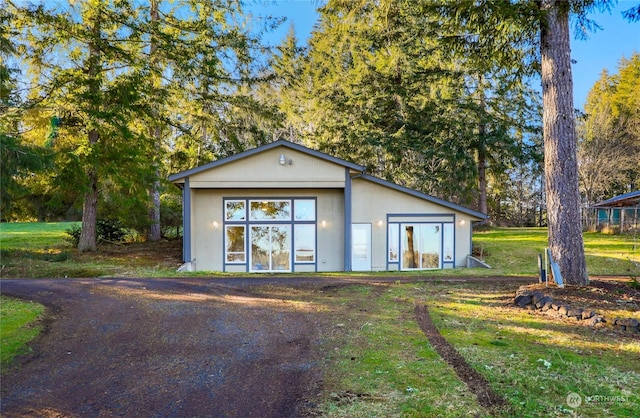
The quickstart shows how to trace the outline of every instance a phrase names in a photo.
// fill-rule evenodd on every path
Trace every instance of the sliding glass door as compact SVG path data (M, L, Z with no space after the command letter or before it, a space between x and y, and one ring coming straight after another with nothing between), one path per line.
M265 272L274 271L287 272L291 271L291 225L251 225L250 230L251 256L250 263L250 270L253 272Z
M401 270L426 269L437 269L441 268L441 224L420 223L408 224L400 224L400 229L402 236L402 250Z

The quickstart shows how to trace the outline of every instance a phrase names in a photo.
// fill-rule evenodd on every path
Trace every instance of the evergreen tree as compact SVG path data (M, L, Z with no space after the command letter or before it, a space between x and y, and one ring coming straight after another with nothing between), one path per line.
M149 149L149 143L132 129L131 123L139 113L148 112L137 87L142 83L144 67L140 47L140 33L136 29L137 10L125 1L106 2L93 0L71 4L66 9L59 5L31 5L14 7L16 15L15 25L22 39L23 56L32 71L30 96L31 106L52 109L62 117L62 125L58 132L61 142L73 150L70 158L80 170L75 176L77 183L72 186L82 190L83 196L82 230L78 247L79 251L96 251L96 226L100 199L108 207L126 211L139 205L141 193L149 177L149 170L145 160Z
M20 137L19 123L21 118L20 99L16 93L16 78L18 70L10 64L10 58L16 55L15 46L11 39L12 34L8 24L13 18L12 14L3 8L0 12L0 222L8 221L14 218L16 202L29 193L23 181L32 173L45 167L49 158L41 147L31 146L23 142Z
M540 21L540 40L543 105L543 135L544 139L546 191L549 248L553 257L558 263L564 278L568 284L585 285L589 282L583 244L578 173L577 142L573 101L573 86L570 51L569 16L574 12L580 28L589 27L593 25L586 17L587 11L594 7L608 8L611 3L607 1L571 1L543 0L538 3L542 14Z

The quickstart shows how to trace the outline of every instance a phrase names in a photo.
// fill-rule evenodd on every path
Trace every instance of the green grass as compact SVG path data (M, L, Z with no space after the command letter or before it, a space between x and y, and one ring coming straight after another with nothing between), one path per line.
M333 417L458 416L463 411L470 416L481 414L484 410L478 405L454 372L425 341L424 335L413 319L413 305L406 300L396 300L397 296L383 289L379 291L372 287L350 287L339 292L339 297L333 297L327 308L335 321L331 339L323 350L330 355L326 358L330 365L324 375L325 387L330 388L320 409L322 416Z
M175 245L175 243L156 243L152 244L134 243L119 245L107 244L99 246L99 251L95 253L80 254L68 241L69 235L65 232L78 222L60 222L56 223L0 223L0 278L47 278L80 277L84 278L112 276L135 277L157 277L176 276L176 265L169 266L157 261L165 251L162 245Z
M547 228L493 228L483 231L474 231L473 245L483 253L483 259L492 266L493 275L537 275L537 254L543 254L547 245ZM588 270L590 275L640 275L640 272L628 259L640 261L640 239L634 241L633 235L606 235L594 232L585 232L583 236Z
M325 384L331 388L320 407L323 416L336 417L398 416L409 417L464 417L468 416L529 417L564 416L598 417L611 416L640 416L640 398L636 390L640 385L640 340L631 336L614 336L586 327L546 320L505 303L512 297L517 286L462 283L427 282L422 284L398 284L375 287L352 287L340 290L329 309L336 321L332 339L325 351L332 353L324 378ZM426 303L439 330L473 368L488 380L492 389L509 404L505 409L488 410L479 405L475 397L433 349L415 322L413 310L416 303ZM570 392L582 396L583 404L572 410L566 400ZM607 402L597 401L600 397L609 397Z
M42 316L44 312L44 307L39 304L31 302L27 302L4 296L0 296L0 368L4 372L16 356L30 352L27 343L37 336L41 330L41 326L36 325L38 321Z

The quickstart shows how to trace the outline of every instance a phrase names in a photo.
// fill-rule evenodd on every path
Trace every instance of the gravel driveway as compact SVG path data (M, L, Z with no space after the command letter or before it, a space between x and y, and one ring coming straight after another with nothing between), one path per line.
M286 297L265 279L119 279L1 280L2 294L34 300L48 306L48 317L43 334L32 344L33 354L21 360L23 364L2 377L2 416L95 417L130 416L159 417L288 417L303 416L314 406L310 403L318 393L321 378L318 347L323 317L314 303Z

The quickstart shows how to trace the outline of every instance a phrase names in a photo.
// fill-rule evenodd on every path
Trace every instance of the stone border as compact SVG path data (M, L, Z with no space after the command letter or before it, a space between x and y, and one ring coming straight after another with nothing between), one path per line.
M543 291L520 288L516 293L514 299L514 304L524 309L544 311L556 311L561 317L574 318L579 321L586 321L585 325L594 326L599 323L610 323L615 327L617 327L623 331L640 332L640 321L633 318L616 318L612 320L604 317L604 316L593 311L572 307L570 305L554 300L550 295L545 295Z

